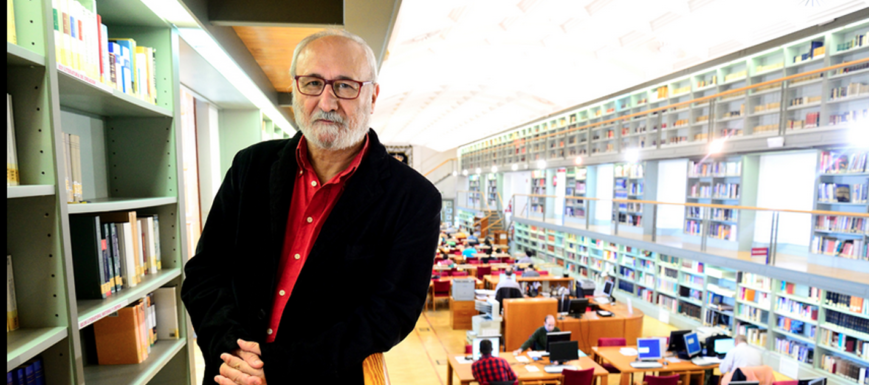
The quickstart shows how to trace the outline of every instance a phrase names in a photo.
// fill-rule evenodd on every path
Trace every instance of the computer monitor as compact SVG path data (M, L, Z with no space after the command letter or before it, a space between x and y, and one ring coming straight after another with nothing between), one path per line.
M575 298L570 300L569 311L570 315L576 318L581 318L585 312L589 304L589 300L586 298Z
M683 336L691 332L690 330L676 330L671 332L669 340L668 351L675 352L683 352L686 350L685 343Z
M826 377L818 377L820 378L806 379L802 379L798 380L798 385L826 385Z
M731 349L735 347L735 340L731 338L725 339L718 339L714 341L714 345L713 349L716 354L720 355L724 355L728 353Z
M656 361L662 358L661 344L659 338L637 338L637 344L638 360L643 361Z
M614 289L614 282L611 280L607 280L604 284L603 294L608 297L611 297Z
M477 337L479 338L474 338L472 346L473 359L474 361L479 360L482 354L479 349L480 343L484 340L488 340L492 342L492 350L491 355L497 358L500 348L499 337Z
M550 347L550 353L549 358L551 362L555 362L564 363L570 361L579 359L578 350L578 341L564 341L560 342L553 342Z
M562 315L567 315L570 311L570 304L572 300L568 295L562 295L556 297L558 302L558 313Z
M692 332L684 335L684 341L688 358L692 358L699 355L701 352L701 347L700 343L699 338L696 332Z
M547 342L546 351L550 351L550 345L554 342L561 342L570 341L571 332L567 331L568 332L551 332L547 333Z

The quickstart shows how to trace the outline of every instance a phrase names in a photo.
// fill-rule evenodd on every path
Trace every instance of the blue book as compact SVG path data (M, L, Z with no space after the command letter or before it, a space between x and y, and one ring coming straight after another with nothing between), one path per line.
M13 375L12 372L7 372L7 385L14 385Z
M14 384L17 385L26 385L26 377L24 368L19 367L14 370Z
M24 368L26 384L29 385L35 385L35 376L34 369L32 364L29 365Z
M33 362L34 371L35 375L35 385L46 385L42 358L36 358Z

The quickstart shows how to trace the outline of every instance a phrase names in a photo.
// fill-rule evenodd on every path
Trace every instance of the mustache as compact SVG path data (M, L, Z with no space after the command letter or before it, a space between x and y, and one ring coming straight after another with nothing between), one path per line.
M318 120L329 120L341 124L345 124L345 119L341 115L336 112L331 112L317 111L312 115L311 120L312 122Z

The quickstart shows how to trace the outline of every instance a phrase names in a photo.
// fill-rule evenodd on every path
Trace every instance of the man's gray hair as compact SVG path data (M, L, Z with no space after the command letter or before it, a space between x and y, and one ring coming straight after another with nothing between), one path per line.
M298 43L293 54L290 70L290 75L294 77L298 74L296 72L297 60L300 54L306 47L310 43L320 38L331 36L339 36L347 38L355 42L361 46L365 52L367 61L371 70L371 79L354 79L356 80L377 82L378 75L376 57L371 47L359 36L342 29L329 28L306 37Z

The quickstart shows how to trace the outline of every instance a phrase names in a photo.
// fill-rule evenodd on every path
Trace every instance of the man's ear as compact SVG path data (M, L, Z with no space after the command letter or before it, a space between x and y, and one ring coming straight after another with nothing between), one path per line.
M371 113L373 114L377 99L378 99L380 88L379 84L376 83L372 85L374 85L374 89L371 96Z

